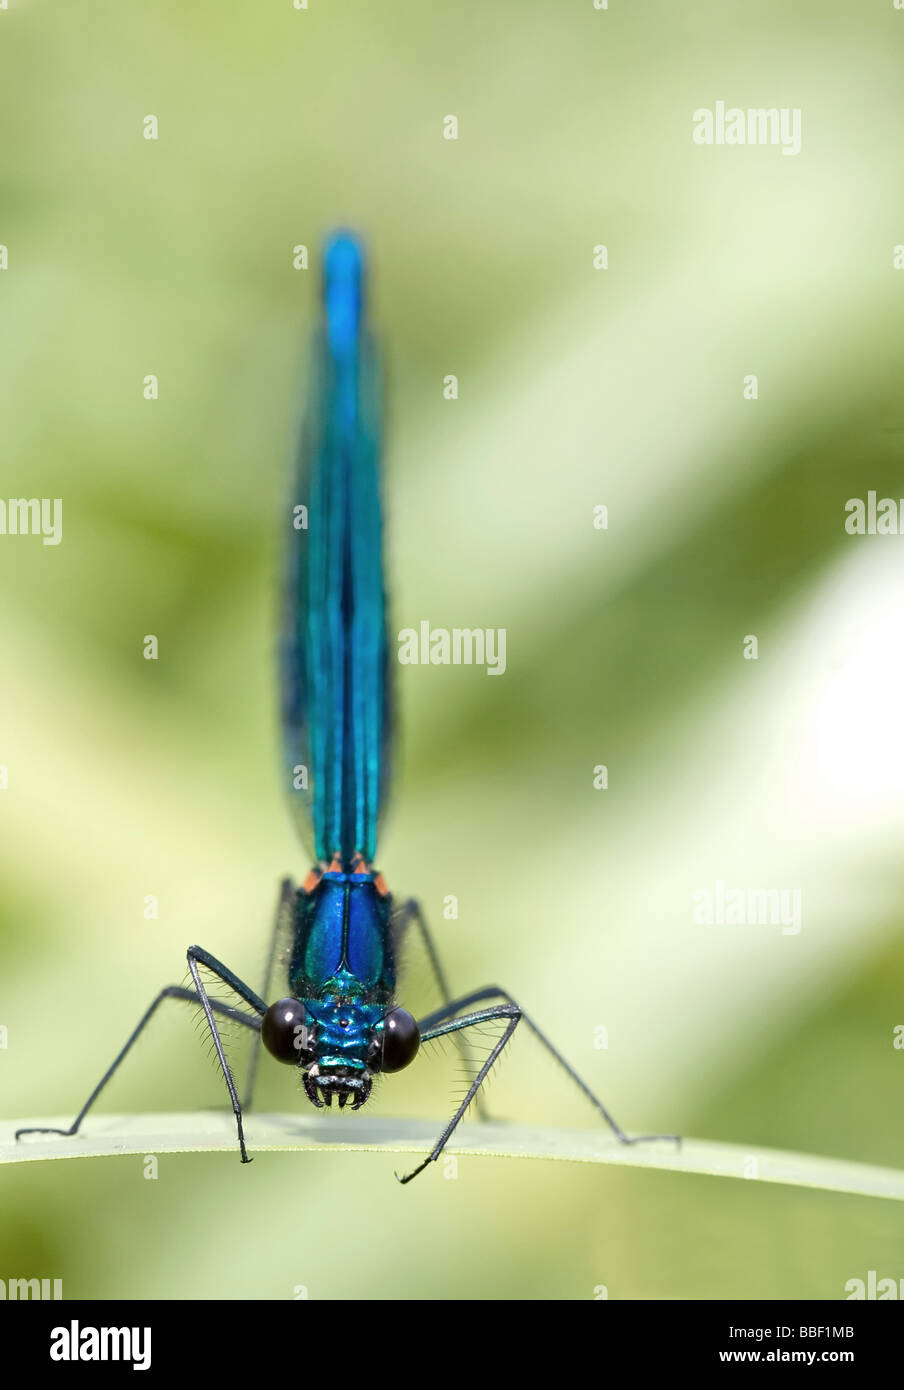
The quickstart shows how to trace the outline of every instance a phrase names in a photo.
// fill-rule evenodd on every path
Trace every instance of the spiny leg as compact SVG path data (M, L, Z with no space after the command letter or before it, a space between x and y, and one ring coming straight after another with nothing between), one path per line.
M399 935L412 920L417 927L425 946L431 969L445 1007L452 1005L453 997L436 946L419 903L413 899L409 899L396 911ZM474 1059L467 1040L461 1033L457 1033L455 1039L463 1062L469 1075L474 1075ZM478 1118L487 1123L490 1119L483 1094L477 1094L475 1108Z
M522 1016L519 1007L513 1004L502 1004L489 1009L474 1012L425 1029L426 1019L419 1024L422 1042L446 1035L474 1025L504 1018L508 1020L505 1030L491 1051L471 1085L467 1094L443 1132L430 1154L414 1169L402 1177L396 1174L399 1181L404 1184L410 1181L426 1168L428 1164L438 1159L498 1057L512 1036Z
M214 1017L214 1010L199 973L198 964L204 965L248 1003L262 1016L267 1012L267 1005L244 982L212 955L199 946L190 946L187 952L188 965L204 1011L227 1087L236 1121L241 1160L244 1164L253 1161L247 1156L242 1123L242 1111L234 1081L226 1057Z
M272 977L278 943L284 914L290 910L294 894L294 885L292 880L286 876L281 883L270 941L265 975L262 987L262 997L266 996ZM252 1042L245 1082L242 1110L246 1111L251 1109L260 1051L261 1040L259 1030Z
M524 1010L519 1007L507 991L497 986L489 986L462 997L449 1007L435 1011L421 1022L428 1028L462 1009L467 1009L480 1002L495 998L501 998L518 1007L525 1023L541 1043L606 1121L619 1141L626 1144L667 1140L680 1145L680 1136L672 1134L659 1134L628 1136L596 1095L545 1034Z
M28 1127L16 1131L15 1138L28 1133L51 1133L72 1137L78 1130L82 1121L106 1085L110 1080L162 1002L168 998L183 1000L196 1004L202 1004L201 996L195 991L181 986L170 985L161 990L147 1010L112 1063L105 1072L89 1096L70 1127L66 1129L47 1127ZM261 1021L254 1015L250 1015L218 1001L210 1001L213 1010L255 1031L259 1031Z
M423 1041L494 1018L508 1017L512 1020L491 1053L464 1102L448 1125L431 1153L417 1168L399 1181L408 1182L439 1156L467 1109L468 1105L506 1044L510 1039L518 1022L523 1020L542 1044L604 1119L620 1142L626 1144L666 1140L680 1144L680 1137L676 1135L655 1135L627 1136L600 1100L542 1031L505 990L497 986L489 986L466 995L433 1012L418 1022ZM502 998L507 1002L493 1008L461 1015L459 1011L470 1009L473 1005L494 998Z

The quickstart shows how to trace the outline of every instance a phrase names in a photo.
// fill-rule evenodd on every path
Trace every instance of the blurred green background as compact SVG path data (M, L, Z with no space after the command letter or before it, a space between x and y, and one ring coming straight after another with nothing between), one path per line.
M398 683L402 743L380 864L395 892L420 896L459 988L500 981L537 1016L627 1126L902 1165L904 1056L891 1043L902 1021L904 538L846 536L843 503L870 490L904 496L901 292L892 254L904 231L897 130L904 17L888 3L618 3L369 3L133 5L12 0L0 16L0 243L0 396L6 494L64 498L63 544L0 537L2 910L0 1083L3 1116L73 1114L160 984L183 979L185 946L196 941L256 981L279 876L306 872L281 795L273 660L283 504L318 290L318 244L331 225L352 224L366 237L388 378L388 560L396 625L506 627L509 670L402 667ZM904 1275L904 1212L892 1203L649 1172L473 1158L400 1189L388 1154L162 1158L157 1182L133 1159L7 1166L0 1182L0 1276L62 1277L66 1297L290 1298L299 1284L314 1298L591 1298L602 1283L612 1298L843 1297L847 1278ZM187 1014L172 1005L104 1098L111 1112L222 1105L221 1087ZM497 1113L533 1123L593 1124L528 1038L519 1036L491 1091ZM803 108L803 152L694 145L691 113L716 104ZM715 883L802 888L804 928L700 927L692 919L692 891ZM450 1080L442 1058L394 1079L377 1101L383 1114L449 1114ZM274 1064L266 1077L268 1108L305 1107L295 1081ZM159 636L160 660L142 660L144 634ZM445 374L460 376L460 400L443 400ZM745 635L759 636L759 661L741 659ZM312 268L293 270L292 247L304 243ZM609 766L609 791L593 790L595 764ZM159 921L144 920L144 895L159 895ZM459 920L442 920L445 895L459 896ZM745 374L759 376L759 400L742 398ZM159 376L159 401L142 398L146 374ZM597 503L610 507L609 531L592 527ZM460 121L458 142L441 138L447 114ZM142 138L146 115L159 117L159 140Z

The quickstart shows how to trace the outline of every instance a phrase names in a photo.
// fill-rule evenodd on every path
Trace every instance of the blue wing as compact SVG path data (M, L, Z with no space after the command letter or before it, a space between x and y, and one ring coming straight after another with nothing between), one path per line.
M337 853L347 865L359 851L370 864L375 857L378 820L387 785L391 725L380 497L380 376L376 345L363 325L364 269L362 249L352 236L339 232L327 242L324 257L324 321L313 340L308 398L295 490L282 645L282 697L284 734L295 808L304 831L312 825L315 856L329 862Z

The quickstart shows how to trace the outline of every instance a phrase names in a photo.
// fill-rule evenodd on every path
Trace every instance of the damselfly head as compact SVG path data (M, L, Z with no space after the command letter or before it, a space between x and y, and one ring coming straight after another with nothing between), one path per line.
M421 1038L415 1018L400 1006L384 1007L349 998L305 999L286 997L270 1006L262 1019L261 1037L269 1052L280 1061L302 1067L305 1093L315 1107L331 1106L335 1096L341 1109L350 1101L354 1111L365 1104L371 1092L374 1074L398 1072L415 1059Z

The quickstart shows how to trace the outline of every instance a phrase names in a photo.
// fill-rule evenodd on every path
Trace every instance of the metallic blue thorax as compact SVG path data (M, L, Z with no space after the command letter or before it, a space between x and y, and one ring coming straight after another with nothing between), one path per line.
M298 897L289 979L290 991L297 997L334 995L383 1004L391 999L395 983L389 924L391 898L378 892L373 873L326 872L311 893L302 891Z
M302 1000L316 1025L318 1060L327 1065L359 1065L366 1054L368 1040L394 994L395 974L390 923L391 899L378 891L373 873L326 872L311 892L300 891L297 899L293 944L289 970L289 987L293 996Z

